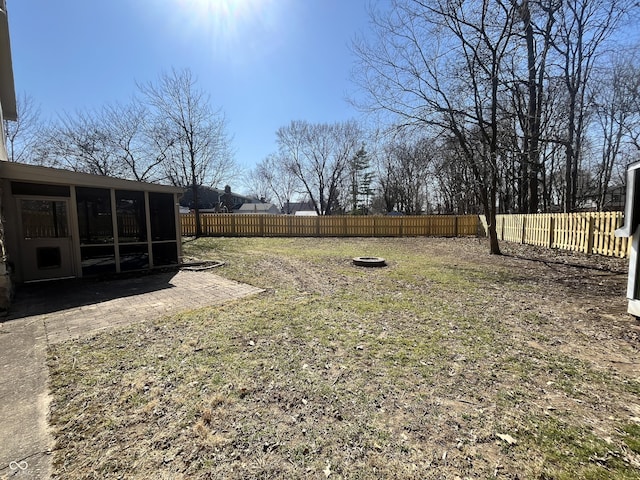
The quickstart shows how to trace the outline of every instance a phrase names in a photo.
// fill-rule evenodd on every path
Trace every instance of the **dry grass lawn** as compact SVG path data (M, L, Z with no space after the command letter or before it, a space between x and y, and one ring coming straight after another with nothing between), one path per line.
M503 245L507 256L494 257L475 239L401 239L204 239L186 242L185 249L192 258L221 260L227 263L214 273L268 289L266 293L226 305L190 311L56 346L48 353L53 397L50 420L57 440L53 459L56 479L139 479L277 478L358 479L401 478L432 479L636 479L640 478L640 323L625 313L626 262ZM387 268L369 269L351 265L353 256L383 256L389 262Z

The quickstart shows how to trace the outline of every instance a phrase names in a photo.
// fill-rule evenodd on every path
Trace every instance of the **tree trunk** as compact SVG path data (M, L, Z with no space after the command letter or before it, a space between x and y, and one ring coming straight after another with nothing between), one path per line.
M487 220L488 230L487 232L489 241L490 250L490 254L495 255L501 255L496 225L497 222L496 217L496 208L488 205L484 205L485 216Z
M202 228L200 215L198 201L199 203L198 190L198 186L194 183L192 186L193 197L194 201L194 211L196 223L196 236L197 238L202 236Z
M575 117L574 110L570 105L568 136L566 144L565 184L565 198L564 213L571 213L575 208L575 204L572 200L575 196L574 188L573 169L575 153L574 148L574 139Z
M497 255L501 255L497 233L496 224L496 220L495 209L493 209L492 219L488 220L488 232L490 248L490 254Z
M199 208L199 203L198 186L195 173L195 166L192 160L191 164L192 188L194 204L194 211L196 223L196 238L202 237L202 228L200 215Z
M528 177L528 185L526 185L528 192L528 199L526 212L531 213L537 213L539 202L538 186L539 160L539 153L538 149L540 132L539 131L538 95L539 95L537 80L536 54L535 47L533 26L531 22L530 13L527 0L520 7L520 12L524 25L527 50L528 82L528 102L526 128L524 133L525 141L525 151L526 161L529 166Z
M490 254L497 255L501 255L501 253L498 241L496 225L496 216L497 212L496 203L496 197L498 186L498 177L495 172L492 177L491 186L489 194L488 215L487 214L488 226L488 231L490 247Z
M501 255L501 252L497 235L496 220L497 211L496 206L497 180L498 180L497 175L493 175L489 192L486 188L482 188L480 194L480 198L487 221L488 227L487 233L489 238L490 254L495 255Z

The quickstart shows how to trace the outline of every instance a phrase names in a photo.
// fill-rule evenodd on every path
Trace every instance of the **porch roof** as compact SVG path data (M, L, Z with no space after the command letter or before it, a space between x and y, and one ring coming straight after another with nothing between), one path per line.
M136 181L59 169L11 162L1 161L0 166L0 178L25 182L50 184L71 185L128 190L183 194L184 188Z

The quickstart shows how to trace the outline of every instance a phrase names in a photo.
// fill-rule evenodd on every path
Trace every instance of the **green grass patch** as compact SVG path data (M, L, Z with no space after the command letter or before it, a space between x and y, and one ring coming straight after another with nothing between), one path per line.
M637 454L640 454L640 424L634 423L632 424L627 424L622 427L624 434L623 441L631 451Z

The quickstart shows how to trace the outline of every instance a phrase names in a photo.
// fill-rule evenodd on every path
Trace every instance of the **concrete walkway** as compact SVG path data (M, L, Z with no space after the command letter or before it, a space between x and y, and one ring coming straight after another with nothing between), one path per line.
M82 281L76 280L27 285L18 290L11 312L0 324L0 479L17 478L48 479L51 474L51 458L49 454L53 444L47 421L49 400L46 356L47 346L74 338L86 337L102 330L188 310L219 304L261 292L261 289L225 279L209 271L173 271L105 281Z

